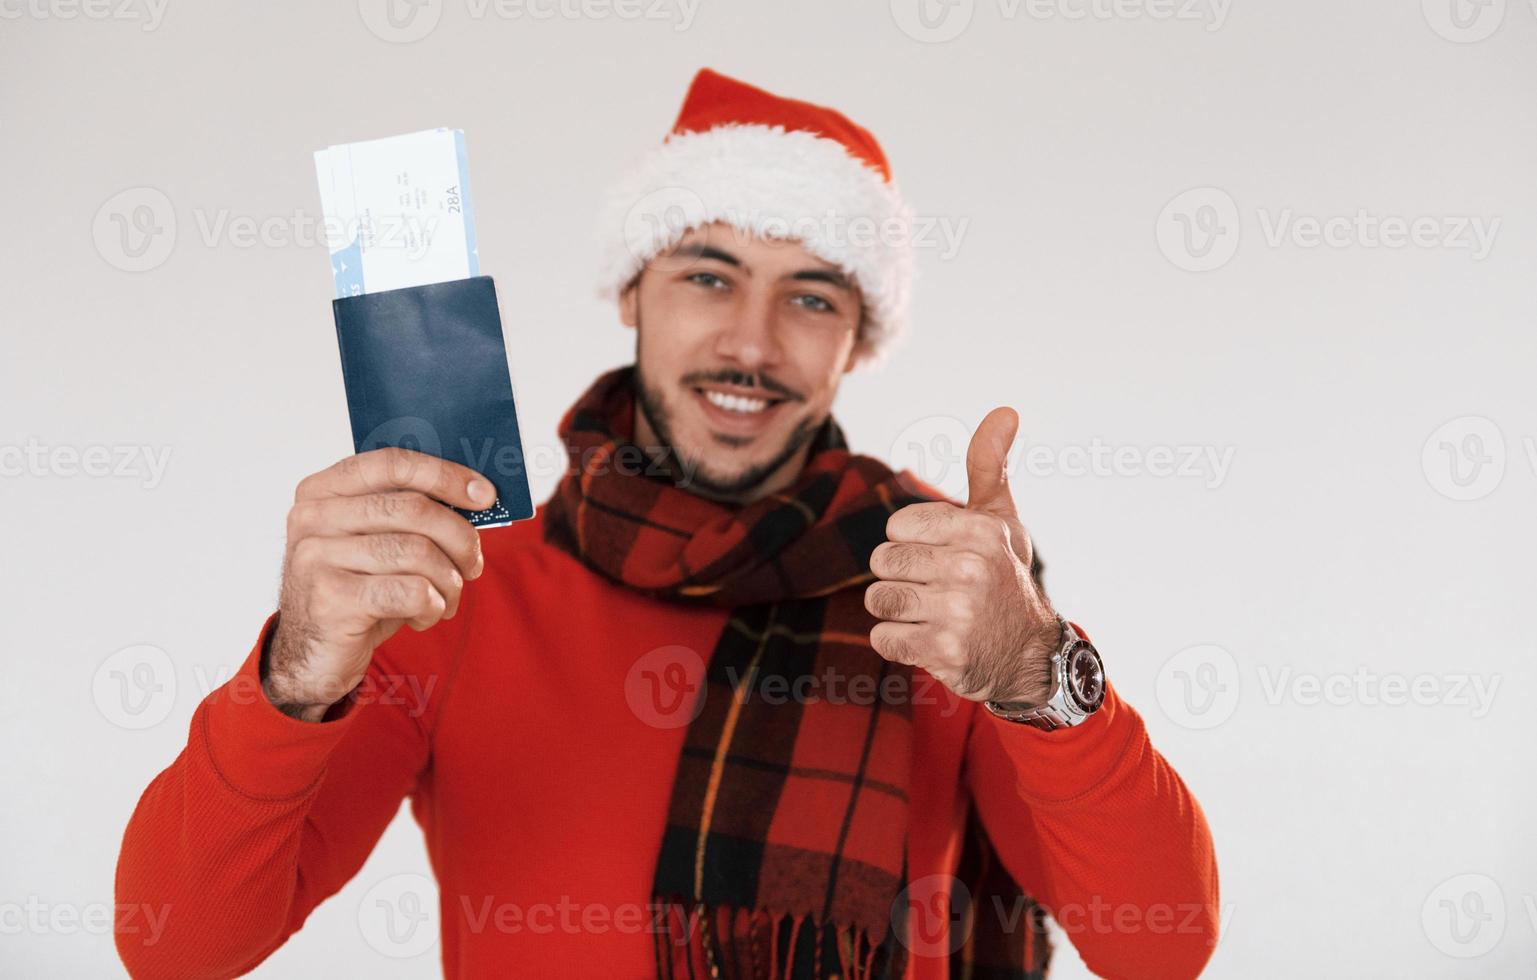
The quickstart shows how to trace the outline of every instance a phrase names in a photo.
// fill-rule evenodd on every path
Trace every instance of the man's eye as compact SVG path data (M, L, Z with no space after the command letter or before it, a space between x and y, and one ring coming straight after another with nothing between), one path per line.
M796 297L794 301L815 312L829 312L833 310L832 306L827 300L820 296L813 294L803 294Z
M711 272L697 272L688 277L689 281L711 288L721 287L726 285L725 281L720 277Z

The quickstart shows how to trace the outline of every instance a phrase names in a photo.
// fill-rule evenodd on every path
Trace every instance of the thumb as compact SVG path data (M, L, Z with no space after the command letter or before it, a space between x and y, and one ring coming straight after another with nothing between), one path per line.
M1007 482L1007 455L1018 429L1019 417L1013 408L1002 406L992 410L981 422L969 443L966 459L968 482L967 509L980 510L1006 517L1016 517L1017 513Z

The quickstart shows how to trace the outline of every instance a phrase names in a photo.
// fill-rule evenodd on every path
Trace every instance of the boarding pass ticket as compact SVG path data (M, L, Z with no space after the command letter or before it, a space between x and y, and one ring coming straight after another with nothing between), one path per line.
M468 278L479 275L474 224L467 183L468 171L462 130L439 129L329 147L314 154L337 298Z

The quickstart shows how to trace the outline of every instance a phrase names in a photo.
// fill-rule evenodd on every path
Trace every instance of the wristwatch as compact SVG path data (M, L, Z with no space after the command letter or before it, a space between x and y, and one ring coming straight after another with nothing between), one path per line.
M1058 649L1051 655L1050 666L1053 683L1053 692L1045 704L985 701L985 706L992 714L1009 721L1025 724L1047 731L1078 725L1100 708L1106 691L1103 663L1095 647L1081 636L1071 624L1061 619L1062 636Z

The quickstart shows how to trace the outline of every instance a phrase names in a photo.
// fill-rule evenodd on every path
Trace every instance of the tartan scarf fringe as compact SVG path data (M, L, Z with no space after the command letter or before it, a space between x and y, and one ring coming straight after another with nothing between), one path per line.
M654 899L657 916L653 930L658 980L860 980L887 980L901 975L906 962L891 942L892 932L881 939L851 924L820 920L813 916L764 909L705 904L675 896Z

